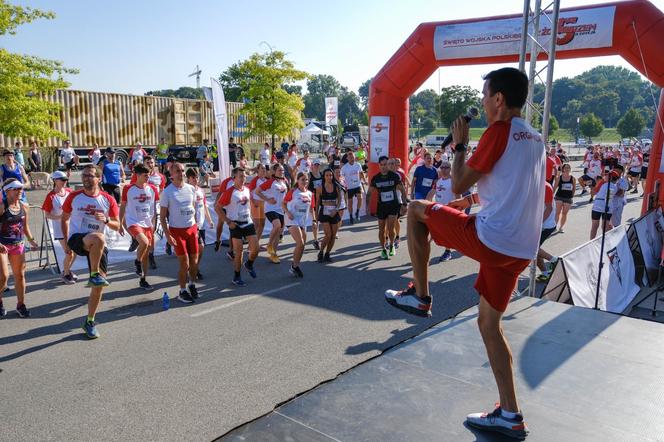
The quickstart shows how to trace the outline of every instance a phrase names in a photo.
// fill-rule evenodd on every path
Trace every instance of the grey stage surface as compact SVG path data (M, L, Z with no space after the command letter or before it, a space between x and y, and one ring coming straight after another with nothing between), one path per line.
M530 298L521 298L510 305L503 325L513 348L518 395L531 433L528 440L545 441L633 441L664 440L664 360L661 324ZM231 441L330 441L448 441L499 440L503 438L464 427L465 414L492 408L497 393L476 323L477 309L474 307L340 376L336 379L290 401L264 417L234 430L221 439Z

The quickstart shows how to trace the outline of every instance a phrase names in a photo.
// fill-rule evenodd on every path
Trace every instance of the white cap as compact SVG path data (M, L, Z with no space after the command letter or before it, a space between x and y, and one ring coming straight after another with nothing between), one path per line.
M3 186L3 190L5 191L15 189L22 189L24 188L23 184L19 181L15 180L17 181L12 181L9 183Z
M321 160L317 158L313 160L313 164L315 165L319 165L321 164Z
M59 179L68 180L67 174L61 171L55 171L55 172L51 174L51 179L54 180Z

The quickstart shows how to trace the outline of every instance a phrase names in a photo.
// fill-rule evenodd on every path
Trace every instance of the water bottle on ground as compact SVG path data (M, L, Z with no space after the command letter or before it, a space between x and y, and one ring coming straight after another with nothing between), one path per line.
M168 292L164 292L162 299L162 304L163 310L168 310L170 306L170 299L167 293Z

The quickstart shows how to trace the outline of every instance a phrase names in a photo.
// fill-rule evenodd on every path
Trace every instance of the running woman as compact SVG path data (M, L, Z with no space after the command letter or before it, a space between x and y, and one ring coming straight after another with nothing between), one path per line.
M221 197L226 190L234 186L234 181L232 175L223 180L220 185L218 194L217 199ZM214 251L217 252L219 251L221 244L221 239L223 228L223 223L217 223L215 234L215 240ZM233 251L229 250L226 254L229 259L233 261Z
M154 236L153 221L156 214L156 205L159 198L159 189L148 182L148 176L149 170L141 164L136 164L132 173L136 176L136 183L123 187L120 210L121 225L119 231L120 235L124 235L125 229L138 244L136 255L135 264L136 273L139 277L139 287L145 290L152 290L152 286L146 281L150 247L154 245Z
M93 149L89 150L87 154L88 158L92 164L96 166L102 157L102 153L97 143L93 143Z
M344 213L347 207L346 203L347 199L347 189L346 182L343 176L340 172L342 168L338 167L333 168L335 179L339 187L339 191L341 194L341 203L339 207L339 214L340 218L338 227L341 228L343 223L343 219ZM338 233L336 237L338 240Z
M628 175L633 189L631 192L633 194L638 193L638 186L639 184L644 160L639 148L635 146L632 150L632 154L630 160L630 167Z
M564 233L564 228L567 218L568 213L573 203L573 199L576 187L576 178L571 175L571 166L568 162L562 165L562 173L555 180L553 187L555 190L555 216L554 220L558 227L558 233Z
M282 207L285 214L286 225L295 243L295 248L293 254L293 262L289 269L290 273L301 279L304 275L300 268L300 263L306 242L306 231L307 225L310 220L315 220L315 199L313 193L308 189L309 179L308 174L303 172L299 172L296 178L296 187L288 191L282 203Z
M265 206L264 202L256 193L256 189L262 185L267 179L267 167L261 163L259 163L255 170L256 170L256 175L247 187L251 190L251 216L255 227L257 239L260 243L265 225Z
M200 271L201 264L203 256L206 235L205 224L207 222L210 229L214 229L214 224L211 217L206 198L204 189L198 186L199 178L198 172L194 167L187 170L186 175L187 183L194 187L196 191L195 215L198 232L199 245L198 264L197 262L198 271L196 277L197 280L203 280L203 276Z
M354 225L354 219L359 220L359 211L362 205L363 199L363 188L362 184L366 182L366 178L361 165L355 161L355 156L353 152L347 152L347 158L348 162L341 167L341 173L347 186L347 205L349 209L350 223ZM355 207L355 211L353 211L354 206L353 201L354 196L357 198L357 204Z
M622 221L622 216L624 207L627 203L626 196L629 186L627 179L624 176L624 167L621 165L617 165L613 170L620 176L616 182L617 191L615 197L610 200L611 220L611 226L616 227L620 225Z
M323 174L323 183L316 191L315 199L317 206L318 219L323 228L324 236L321 242L318 258L319 263L332 261L330 254L335 242L336 236L340 221L339 208L342 202L342 195L339 185L335 179L333 169L326 169Z
M451 201L462 197L458 194L455 194L452 190L451 164L445 160L438 169L439 177L435 184L433 189L428 194L426 199L444 205L448 205ZM445 248L443 253L437 262L442 262L451 260L452 256L452 250L448 248Z
M641 169L640 180L642 187L644 193L640 196L645 196L645 185L644 181L646 181L648 173L648 170L650 159L651 144L645 144L642 149L642 160L643 160Z
M100 189L101 174L98 168L92 165L88 165L83 168L81 176L83 185L83 190L71 192L65 201L62 209L61 228L64 236L67 240L65 253L72 251L77 255L87 257L90 274L87 287L91 287L88 304L88 315L82 327L88 339L97 339L100 335L95 324L95 316L101 300L103 288L111 284L106 280L108 250L106 246L105 228L120 230L119 210L116 200L110 195Z
M580 195L583 195L587 193L586 186L590 185L591 189L594 188L598 180L601 179L602 171L602 163L601 158L599 152L594 152L592 159L589 160L588 164L587 171L578 181L580 188L581 186L582 191ZM590 201L594 200L592 195L591 195Z
M6 316L6 311L1 300L9 278L9 266L11 268L14 279L17 302L16 311L19 317L24 318L30 317L30 313L25 304L26 285L25 280L25 249L24 240L28 240L32 248L38 249L39 245L33 239L28 222L29 206L21 201L21 195L24 187L22 183L14 178L9 178L4 181L2 189L7 198L0 204L0 317Z
M405 189L398 174L389 170L387 164L388 158L382 155L379 159L379 164L380 172L373 177L368 192L377 192L378 203L377 204L377 214L379 230L378 236L381 247L381 257L386 260L395 255L395 249L394 244L396 231L395 230L395 225L398 215L405 215L408 201ZM389 238L390 244L388 252L386 245L386 233ZM401 196L400 200L398 196L397 190Z
M277 254L277 249L280 237L284 227L284 214L282 204L285 195L289 187L284 178L284 167L279 163L272 166L272 177L256 188L256 195L265 202L265 215L267 219L272 225L267 247L269 258L272 263L279 264L280 260Z
M138 142L135 147L130 153L130 162L133 168L134 167L139 164L142 164L147 153L142 147L142 143Z
M297 160L294 168L296 174L301 173L309 174L311 170L312 166L312 161L309 154L309 150L303 149L303 157Z
M54 188L47 195L42 205L42 209L46 218L51 220L52 235L53 239L59 241L63 249L66 250L66 241L61 228L62 208L67 197L73 190L67 187L68 180L67 175L61 171L56 171L51 176ZM70 249L69 252L64 254L62 280L66 284L75 284L79 277L71 271L71 268L76 256Z
M591 221L590 240L594 239L598 231L600 219L603 219L603 230L611 230L611 201L614 197L618 189L616 184L620 177L620 173L606 170L605 177L600 178L592 193L595 197L591 212ZM607 205L607 190L609 200Z
M428 152L424 154L424 164L417 167L414 173L413 178L414 185L413 186L411 196L412 199L425 199L433 187L434 183L438 178L438 172L433 166L433 156Z
M233 264L234 270L233 284L241 287L246 286L246 282L241 278L241 272L243 252L243 242L246 238L248 243L249 255L244 267L253 279L257 276L253 265L258 254L258 241L250 213L251 190L244 185L246 178L244 169L238 167L233 170L233 186L224 192L215 205L215 210L219 218L219 223L226 223L229 227L232 247L234 254Z
M321 167L320 168L321 163L320 159L313 160L312 169L309 175L309 183L308 188L312 193L315 197L318 187L319 189L322 185L323 181L323 176L320 171ZM312 242L314 250L320 250L320 244L318 240L318 229L319 225L317 217L313 217L312 222L312 234L313 238Z
M195 214L196 191L194 187L184 182L185 168L182 163L174 162L170 168L172 182L163 192L160 197L160 220L162 228L168 242L174 250L179 262L179 271L178 275L179 289L178 300L184 303L193 303L199 296L195 283L198 270L198 256L199 252L198 235L198 228L196 223Z
M144 158L143 164L149 171L148 182L157 188L160 194L165 189L167 182L166 177L161 173L159 171L155 164L155 158L149 155ZM149 251L148 258L150 269L156 269L157 267L154 255L154 245L155 241L153 241ZM157 213L153 220L153 226L155 233L157 228Z

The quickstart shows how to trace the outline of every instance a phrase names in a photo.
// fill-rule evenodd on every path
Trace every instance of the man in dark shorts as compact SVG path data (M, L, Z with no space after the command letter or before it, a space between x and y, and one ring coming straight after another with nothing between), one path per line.
M457 250L481 264L475 287L480 294L478 323L500 396L499 405L493 412L469 414L465 420L468 425L484 430L498 432L517 438L525 438L528 432L516 398L511 351L502 330L501 319L515 288L519 275L536 255L541 231L544 202L545 161L546 151L541 137L520 115L527 96L528 79L524 73L514 68L503 68L489 73L485 78L482 103L489 126L482 136L476 151L466 164L466 152L469 135L468 123L461 116L453 123L452 131L455 154L452 169L454 194L462 194L477 182L478 193L451 202L448 206L424 200L413 201L408 208L408 247L413 268L414 282L403 291L387 290L385 296L388 303L406 312L426 317L430 315L432 299L429 293L428 266L430 255L430 236L438 245ZM473 203L481 202L481 212L470 216L460 211ZM514 181L515 173L522 178Z
M105 229L109 228L116 231L120 230L119 208L114 198L101 190L99 185L101 177L98 168L90 164L83 169L82 174L83 190L71 192L65 201L62 210L61 227L64 238L68 238L64 252L68 254L72 251L77 255L87 257L90 272L90 276L87 286L91 288L88 304L88 316L83 326L86 336L92 340L100 336L95 324L95 315L101 300L103 287L110 285L106 279L107 265L107 252L105 237Z
M382 155L379 159L379 164L380 172L372 177L369 189L367 195L367 201L370 201L370 194L376 191L377 203L377 207L376 216L378 219L379 230L378 234L381 247L381 259L387 259L395 254L395 249L394 245L396 232L395 226L398 216L405 214L407 205L407 195L399 174L388 169L388 158ZM386 246L386 232L390 242L389 251ZM397 193L399 192L401 199Z

